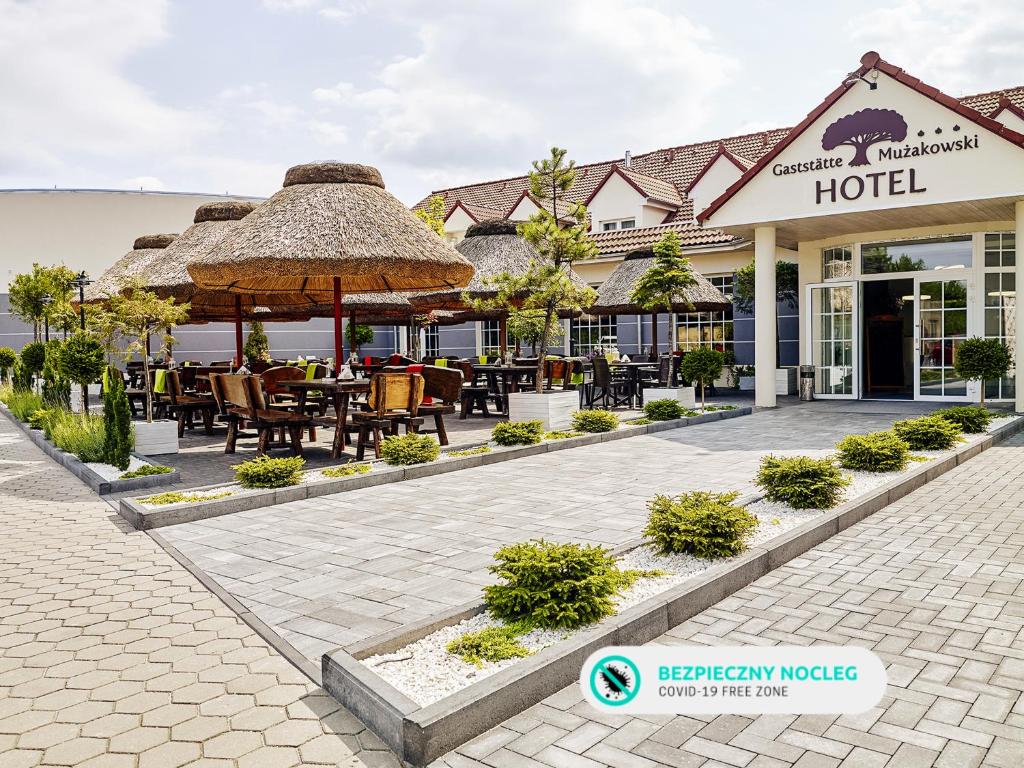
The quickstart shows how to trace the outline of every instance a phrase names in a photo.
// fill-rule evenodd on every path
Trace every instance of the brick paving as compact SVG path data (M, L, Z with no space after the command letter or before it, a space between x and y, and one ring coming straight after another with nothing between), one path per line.
M886 663L890 684L879 706L863 714L837 716L666 716L630 717L597 711L584 702L577 686L570 686L435 762L435 768L662 768L838 768L977 768L1021 768L1024 758L1024 436L1018 436L968 462L668 632L656 642L668 645L852 644L872 649Z
M751 480L761 456L770 452L828 453L843 435L887 427L895 418L927 408L919 403L841 405L834 402L810 404L548 454L423 479L317 498L161 529L159 533L300 652L318 664L322 653L478 599L481 587L492 580L487 568L500 545L535 537L616 545L638 537L647 515L646 501L656 493L677 493L689 488L752 490Z
M398 760L360 723L280 656L146 535L127 531L107 506L74 477L48 459L4 418L0 420L0 767L167 768L273 768L299 765L398 766Z

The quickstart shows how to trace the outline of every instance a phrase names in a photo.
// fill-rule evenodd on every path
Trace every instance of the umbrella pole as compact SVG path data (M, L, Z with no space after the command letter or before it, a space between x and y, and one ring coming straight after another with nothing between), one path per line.
M335 340L335 370L338 371L343 363L342 313L341 304L341 287L340 276L334 276L333 281L334 324Z
M656 357L658 353L658 312L653 312L651 316L652 328L652 356Z
M500 352L503 360L507 351L508 340L507 335L507 315L503 313L500 317L499 322L499 336Z
M243 338L242 325L241 298L241 294L235 294L234 307L235 339L236 354L235 359L235 364L236 370L242 366L243 362Z

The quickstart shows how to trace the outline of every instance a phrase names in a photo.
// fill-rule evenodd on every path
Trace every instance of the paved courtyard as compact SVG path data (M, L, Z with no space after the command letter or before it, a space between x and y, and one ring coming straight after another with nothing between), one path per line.
M360 723L302 675L144 534L128 532L105 504L73 476L47 458L4 417L0 420L0 767L79 766L86 768L230 768L286 768L293 765L398 766L396 758Z
M1024 436L1018 436L968 462L668 632L657 642L670 645L852 644L872 649L886 662L890 686L879 706L863 714L839 716L673 716L629 717L597 712L584 702L577 686L570 686L436 762L452 768L724 768L883 768L1021 768L1024 760Z
M511 461L450 474L318 498L160 529L159 533L315 664L324 652L478 599L494 551L504 544L536 537L617 545L638 536L647 515L646 501L657 493L676 493L692 488L754 490L750 482L761 456L771 452L827 453L846 434L887 427L896 418L928 408L914 403L816 403L775 410L718 422Z

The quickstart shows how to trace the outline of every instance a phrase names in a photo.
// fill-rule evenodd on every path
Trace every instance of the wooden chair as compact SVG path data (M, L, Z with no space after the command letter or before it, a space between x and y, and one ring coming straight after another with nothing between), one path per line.
M244 420L248 412L246 387L243 375L218 373L210 374L211 391L217 405L220 418L228 424L228 429L225 447L225 454L235 454L237 440L240 430L244 425Z
M373 445L376 457L380 458L380 446L385 432L390 435L397 434L398 423L404 423L408 432L416 432L424 419L417 415L424 395L424 377L418 374L400 373L377 373L372 377L365 411L352 413L351 417L358 430L356 460L363 460L371 432L373 436Z
M565 359L550 359L545 361L545 388L551 390L556 388L567 389L571 389L570 384L572 369L572 361Z
M443 420L444 415L454 414L456 410L456 403L461 401L464 377L462 371L456 368L451 368L432 366L424 366L421 373L424 380L424 399L430 397L432 402L419 404L418 415L425 417L434 417L435 430L420 430L424 432L432 432L437 434L440 445L445 446L449 444Z
M181 377L178 370L169 370L167 374L167 392L168 400L167 411L170 416L177 419L179 438L183 436L186 425L189 429L193 429L193 417L197 412L201 415L204 426L204 430L207 435L213 435L213 421L217 403L213 397L196 396L186 394L181 382Z
M463 379L460 396L460 408L459 419L464 420L478 408L482 416L487 417L491 415L488 409L488 401L490 394L488 383L478 384L475 370L473 365L468 359L455 362L455 369L461 372Z
M261 377L254 375L244 375L245 396L247 400L244 418L255 423L258 433L257 456L263 456L271 443L275 429L288 433L293 454L299 456L303 455L301 440L303 430L308 428L313 436L314 423L311 416L277 408L271 408L264 394Z

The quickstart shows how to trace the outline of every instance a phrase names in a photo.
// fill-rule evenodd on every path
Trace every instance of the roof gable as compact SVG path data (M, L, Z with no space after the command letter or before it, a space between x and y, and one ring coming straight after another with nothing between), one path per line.
M978 189L970 193L956 173L983 181L994 192L1020 190L1020 184L1009 177L1024 171L1024 136L902 71L871 52L861 58L861 66L707 208L698 214L698 220L718 227L811 216L831 212L926 204L966 194L982 194ZM835 186L855 174L859 179L844 189ZM820 208L822 189L829 207ZM1012 174L1007 172L1006 161L1017 167ZM869 146L875 163L866 157ZM751 205L751 197L758 196L757 206Z

